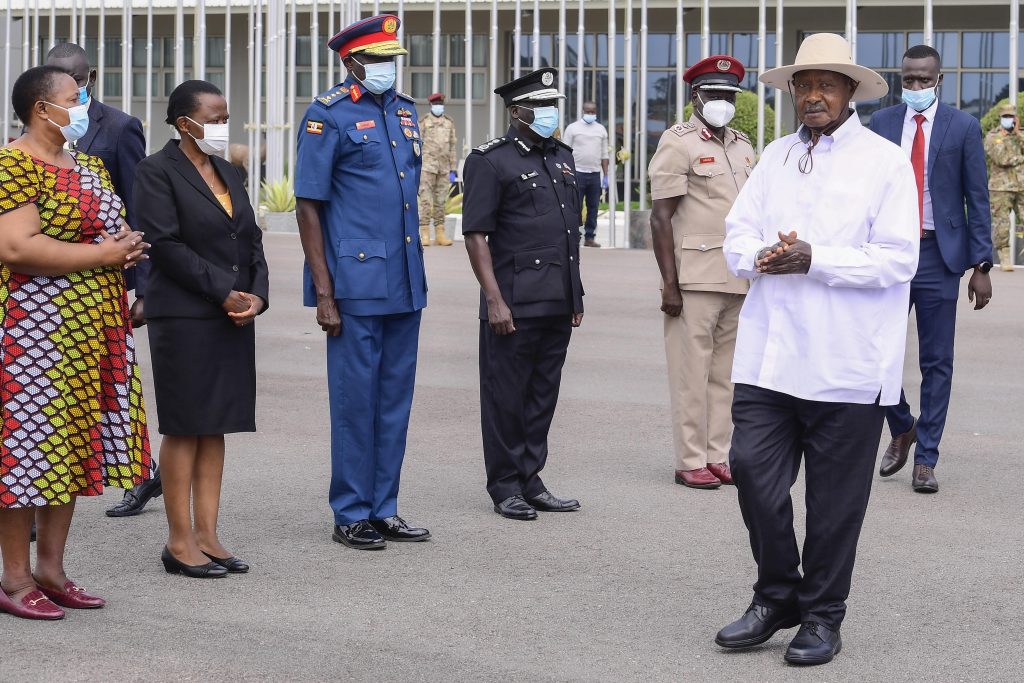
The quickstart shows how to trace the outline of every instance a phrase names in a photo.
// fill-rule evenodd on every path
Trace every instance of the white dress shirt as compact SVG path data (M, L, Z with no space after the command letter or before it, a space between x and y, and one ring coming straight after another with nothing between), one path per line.
M935 231L929 185L929 179L928 162L930 150L930 141L933 124L939 100L935 100L926 110L919 112L908 106L905 117L901 140L901 146L909 159L911 158L913 142L917 129L917 124L913 117L919 114L926 116L922 126L925 142L924 155L925 161L922 221L923 229Z
M581 119L567 126L562 135L562 142L572 147L576 171L582 173L602 172L602 160L609 160L609 152L608 133L604 126L597 122L589 124Z
M750 278L753 282L741 311L732 377L734 382L753 385L808 400L830 402L897 404L900 398L911 280L918 269L919 227L916 184L911 164L898 147L862 126L855 114L830 136L823 136L813 150L813 167L808 175L800 172L797 165L806 148L798 134L789 135L768 145L727 217L724 250L729 268L736 276ZM798 238L812 245L811 265L808 274L764 275L755 271L755 253L777 242L779 231L796 231Z

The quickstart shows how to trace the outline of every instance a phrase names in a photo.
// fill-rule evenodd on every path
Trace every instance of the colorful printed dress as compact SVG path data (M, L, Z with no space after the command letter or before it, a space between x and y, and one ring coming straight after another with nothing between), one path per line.
M0 431L0 509L68 504L74 496L100 495L104 484L127 489L151 477L153 467L123 271L117 266L53 277L21 275L0 262L0 400L3 422ZM109 176L99 158L72 152L79 165L68 170L42 162L16 148L0 148L0 215L31 203L38 209L42 234L66 242L94 243L118 229L123 211L122 201L113 191Z

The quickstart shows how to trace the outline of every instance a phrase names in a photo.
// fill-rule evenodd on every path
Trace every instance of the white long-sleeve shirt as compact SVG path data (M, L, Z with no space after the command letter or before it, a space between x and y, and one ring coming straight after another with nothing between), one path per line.
M725 254L730 271L753 281L740 315L732 378L734 382L753 385L811 401L897 404L901 389L911 280L917 271L919 248L918 200L913 168L901 148L863 127L855 114L830 136L823 136L813 150L813 170L805 175L796 168L806 146L795 133L769 144L726 218ZM762 275L755 270L755 253L777 242L779 232L797 231L798 238L812 245L810 272L798 275Z

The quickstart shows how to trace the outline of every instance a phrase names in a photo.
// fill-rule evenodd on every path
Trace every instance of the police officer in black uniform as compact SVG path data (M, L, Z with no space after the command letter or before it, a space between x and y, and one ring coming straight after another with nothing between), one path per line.
M563 97L554 86L558 71L546 67L501 86L493 92L503 98L512 122L507 134L475 149L464 163L463 231L471 263L481 287L479 354L483 445L488 490L497 513L514 520L536 519L537 511L556 512L578 510L579 501L557 498L548 491L540 477L548 455L547 438L555 407L572 327L580 326L583 316L583 292L579 268L579 236L581 209L571 148L551 137L560 124L557 101Z

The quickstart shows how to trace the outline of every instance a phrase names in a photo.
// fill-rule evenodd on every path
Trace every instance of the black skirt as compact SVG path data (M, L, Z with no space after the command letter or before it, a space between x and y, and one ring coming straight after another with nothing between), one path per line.
M226 316L222 318L159 318L147 320L160 435L212 435L255 431L256 372L255 367L255 325L236 327Z

